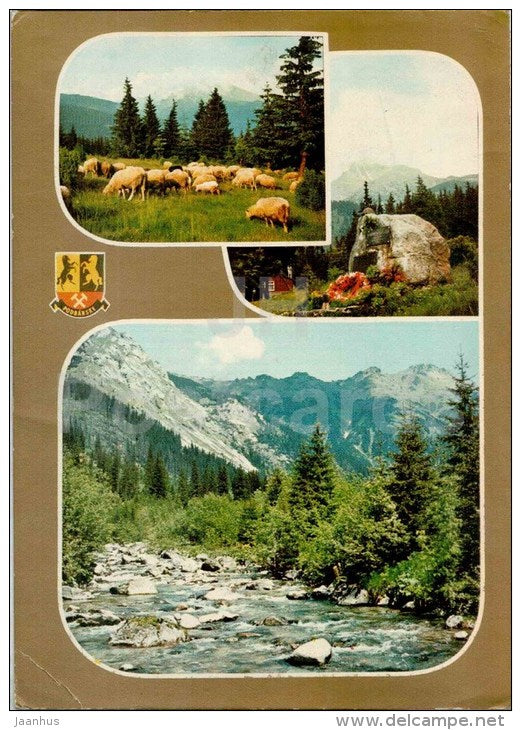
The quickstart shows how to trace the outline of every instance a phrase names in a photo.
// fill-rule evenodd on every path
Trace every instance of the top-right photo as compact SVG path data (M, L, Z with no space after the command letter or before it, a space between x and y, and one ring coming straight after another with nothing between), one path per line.
M330 53L330 90L326 134L332 209L332 246L322 250L302 248L255 251L255 276L251 278L247 252L230 251L233 272L247 299L273 314L321 316L472 316L478 315L479 227L479 192L481 161L481 103L475 82L463 66L447 56L430 52L363 52ZM284 287L277 292L278 281L283 280Z

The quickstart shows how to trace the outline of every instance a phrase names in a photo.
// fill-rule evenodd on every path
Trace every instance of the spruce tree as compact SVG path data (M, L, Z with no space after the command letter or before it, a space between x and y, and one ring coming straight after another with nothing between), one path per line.
M386 488L396 505L398 517L406 529L410 540L410 545L413 550L418 547L420 534L425 528L425 510L430 498L433 476L430 456L427 451L427 445L419 419L415 415L403 414L395 441L396 449L391 455L390 478Z
M126 77L124 85L125 90L123 98L119 107L114 116L114 123L112 129L112 145L113 151L116 156L130 157L138 157L140 153L141 143L141 134L142 128L137 101L132 95L132 87L128 78Z
M284 98L279 94L275 94L268 83L261 94L262 106L254 112L257 118L255 127L251 135L249 154L253 156L254 163L263 166L282 167L286 164L295 164L295 161L288 158L287 145L288 136L290 132L287 128L288 122L285 111ZM246 151L248 142L245 134L242 142ZM246 160L248 157L248 151L244 155Z
M181 136L177 116L177 107L175 99L173 99L171 110L168 117L165 122L162 134L163 142L163 155L168 158L173 157L180 157L180 146Z
M206 122L206 106L203 100L201 98L193 120L189 136L189 158L198 159L203 154L202 149L204 142L204 138Z
M191 496L196 497L202 496L203 492L203 486L201 480L199 469L196 461L197 460L193 459L191 465L190 488Z
M448 462L457 481L459 497L457 515L462 524L460 574L467 573L475 577L479 575L480 521L480 469L479 434L478 391L468 376L468 366L461 353L457 365L457 374L454 379L453 396L449 403L453 411L448 420L447 429L443 439L449 450Z
M153 157L156 153L156 143L160 135L160 125L155 106L150 95L147 96L142 122L142 152L145 157Z
M217 493L221 495L228 495L230 488L230 484L228 472L225 465L221 464L218 471L217 478Z
M152 478L149 491L154 496L158 498L164 498L167 494L169 490L169 478L163 457L159 454L157 454L154 461L154 465L152 473Z
M289 501L290 509L295 516L297 515L309 523L316 523L322 517L326 516L335 482L335 471L333 458L328 447L325 434L318 423L310 438L302 444L299 454L294 464L292 482L289 495Z
M324 166L324 91L322 71L314 68L314 61L322 56L322 46L319 40L310 36L302 36L296 45L287 49L281 57L281 73L276 77L278 86L283 91L285 122L282 130L288 155L291 160L289 164L302 170L306 163L315 170L322 170Z
M364 181L364 194L361 202L359 208L361 213L365 208L373 207L373 201L371 196L369 192L369 186L367 181Z
M234 141L226 108L222 98L215 87L205 107L200 127L198 132L199 136L199 147L200 153L207 156L210 160L219 161L224 161L229 155Z
M395 205L395 201L394 197L392 193L390 193L386 202L385 209L385 213L388 214L394 214L396 211Z

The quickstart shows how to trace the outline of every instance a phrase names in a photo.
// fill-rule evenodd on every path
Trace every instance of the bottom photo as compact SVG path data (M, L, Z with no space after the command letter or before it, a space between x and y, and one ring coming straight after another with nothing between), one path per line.
M285 319L120 321L94 329L73 348L62 370L60 401L61 611L64 625L78 649L104 668L136 675L282 675L420 672L457 659L479 629L481 583L480 566L481 504L480 487L480 337L478 320L357 320L289 318Z

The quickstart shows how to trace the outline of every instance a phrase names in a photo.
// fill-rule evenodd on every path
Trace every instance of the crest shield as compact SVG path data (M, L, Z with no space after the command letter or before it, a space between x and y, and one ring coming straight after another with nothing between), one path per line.
M60 252L55 254L55 291L56 297L50 305L54 312L60 310L65 314L74 317L84 317L91 316L101 309L106 310L110 304L104 299L105 287L105 253L84 253Z

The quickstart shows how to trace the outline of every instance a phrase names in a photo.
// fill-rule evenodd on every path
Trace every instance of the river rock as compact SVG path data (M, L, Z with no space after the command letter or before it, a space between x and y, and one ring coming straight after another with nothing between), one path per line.
M342 592L337 596L335 591L334 597L338 605L345 606L353 606L357 605L361 606L369 604L369 597L368 592L364 589L359 589L355 586L348 587L346 592Z
M198 617L201 624L205 623L228 622L236 620L238 618L238 614L226 611L217 612L203 615Z
M295 580L298 576L298 571L294 569L285 572L283 578L285 580L291 581Z
M209 591L209 592L204 595L204 599L219 602L226 602L224 603L232 602L238 599L239 595L231 591L227 588L223 587L219 587Z
M153 581L145 577L136 577L128 582L117 586L112 586L109 591L114 594L125 595L141 595L156 594L157 590Z
M308 598L309 594L304 590L294 590L287 593L286 596L289 600L304 600Z
M454 639L464 641L468 638L469 635L467 631L458 631L454 633Z
M125 663L121 665L120 664L119 670L122 671L127 671L125 672L133 671L135 670L135 666L133 664L129 663Z
M389 605L390 601L389 597L386 595L379 599L377 603L377 606L381 607L385 607Z
M451 629L458 629L463 627L464 623L464 618L460 615L450 615L446 620L445 624L446 628Z
M280 626L287 625L289 622L284 618L279 617L275 616L268 616L258 622L258 625L271 626Z
M119 624L122 620L121 618L111 611L107 609L92 609L86 612L82 612L76 615L76 620L79 626L86 627L90 627L108 625L114 625ZM66 616L67 620L72 620L67 616Z
M356 239L349 260L349 272L360 271L365 273L370 265L376 266L380 271L399 266L407 282L418 284L431 284L450 279L450 248L435 226L415 214L377 214L369 212L358 219Z
M119 646L127 646L137 648L143 648L157 646L171 646L188 640L187 633L176 624L178 623L166 618L151 616L140 616L124 620L117 628L109 640L112 645Z
M179 611L183 611L188 610L189 606L185 603L181 603L176 605L176 610Z
M416 606L415 607L415 603L413 600L404 604L402 607L403 610L414 611Z
M200 566L200 564L198 560L182 555L173 550L166 550L161 553L160 557L169 561L169 567L179 569L181 572L192 573L198 570Z
M179 617L178 622L180 628L189 630L194 629L199 627L201 623L199 619L190 614L184 614Z
M92 594L77 587L73 586L63 585L62 588L62 600L87 600L92 598Z
M301 665L322 666L329 662L332 656L332 648L330 643L324 638L318 638L305 643L297 647L287 659L289 663L299 666Z
M260 590L269 591L274 589L275 585L273 581L269 579L259 579L249 583L245 585L246 590Z
M235 559L228 556L221 556L217 558L220 565L223 570L232 571L237 570L237 563Z
M311 598L318 600L327 600L330 596L331 592L329 588L324 585L322 585L313 589L311 593Z
M214 559L209 558L204 560L200 566L201 570L211 572L217 572L221 570L221 565Z

